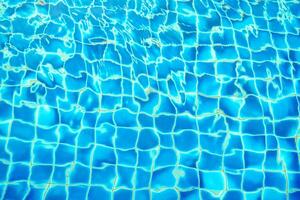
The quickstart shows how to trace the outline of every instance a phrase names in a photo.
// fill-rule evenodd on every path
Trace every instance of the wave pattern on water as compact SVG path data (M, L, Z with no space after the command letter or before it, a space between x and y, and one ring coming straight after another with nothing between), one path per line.
M300 166L299 162L300 144L299 116L300 108L300 3L296 0L248 0L102 0L2 0L0 4L0 199L201 199L300 199Z

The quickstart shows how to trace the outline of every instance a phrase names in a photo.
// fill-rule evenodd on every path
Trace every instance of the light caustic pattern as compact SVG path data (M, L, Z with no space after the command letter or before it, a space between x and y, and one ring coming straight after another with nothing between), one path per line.
M299 135L300 53L300 1L282 0L251 1L241 0L89 0L5 0L0 2L0 199L226 199L300 199L299 151L300 145Z

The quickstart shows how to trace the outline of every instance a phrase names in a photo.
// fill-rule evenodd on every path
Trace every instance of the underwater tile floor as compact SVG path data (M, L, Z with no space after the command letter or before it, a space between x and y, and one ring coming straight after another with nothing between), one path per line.
M299 127L300 97L300 1L293 0L99 0L1 0L0 5L0 199L192 199L288 199L293 200L300 199L300 173L299 166L300 132Z

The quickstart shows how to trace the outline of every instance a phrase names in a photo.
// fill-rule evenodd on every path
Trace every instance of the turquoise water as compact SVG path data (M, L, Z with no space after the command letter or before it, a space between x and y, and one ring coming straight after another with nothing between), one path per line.
M0 5L0 199L227 199L300 199L300 131L299 127L300 97L300 1L282 0L251 1L241 0L93 0L26 0L1 0Z

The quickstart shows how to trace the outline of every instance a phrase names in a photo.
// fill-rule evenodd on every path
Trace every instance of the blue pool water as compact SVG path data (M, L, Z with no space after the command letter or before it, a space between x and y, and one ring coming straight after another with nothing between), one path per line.
M300 101L300 2L296 0L82 0L1 0L0 5L0 199L189 199L279 199L300 199L300 127L299 123Z

